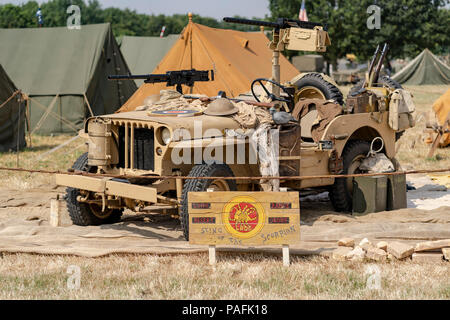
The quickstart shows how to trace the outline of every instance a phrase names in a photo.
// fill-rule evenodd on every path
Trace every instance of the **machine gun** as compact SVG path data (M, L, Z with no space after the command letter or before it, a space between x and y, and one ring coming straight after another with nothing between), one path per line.
M229 23L236 23L250 25L267 27L277 29L285 29L293 27L309 29L313 29L316 27L324 27L322 24L318 23L297 20L284 18L278 18L277 22L271 22L255 20L242 19L238 18L225 17L223 20Z
M165 74L157 74L135 75L112 75L108 76L108 80L125 80L144 79L144 83L159 83L166 82L168 86L176 86L176 90L181 94L183 94L182 89L182 85L186 85L192 87L195 82L204 81L214 81L214 70L198 71L194 69L190 70L169 71ZM211 80L209 76L209 75L211 75Z
M308 22L284 18L279 18L276 22L272 22L226 17L223 20L230 23L235 23L273 28L273 39L270 44L269 48L273 51L272 68L272 81L277 84L271 87L273 96L280 96L280 73L279 56L281 51L286 50L321 52L325 52L327 46L332 45L328 33L322 24L313 22ZM259 79L267 81L269 79Z

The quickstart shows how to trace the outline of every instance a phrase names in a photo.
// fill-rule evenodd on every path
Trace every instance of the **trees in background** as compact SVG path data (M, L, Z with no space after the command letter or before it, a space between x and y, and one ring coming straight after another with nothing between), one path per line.
M72 4L80 6L81 12L81 24L88 24L103 23L110 22L115 36L129 35L134 36L159 36L163 25L166 26L165 34L177 34L181 32L188 22L188 16L178 14L170 16L140 14L133 10L114 8L102 8L98 0L91 0L87 1L81 0L51 0L41 5L44 19L44 27L66 26L68 15L65 10ZM39 5L36 1L30 1L21 5L11 5L13 4L0 5L0 28L26 28L39 26L35 15ZM238 25L225 23L212 18L199 16L194 14L194 21L198 23L212 27L220 28L233 29L245 31L253 31L260 30L256 27Z
M325 60L333 64L348 53L354 53L360 61L367 61L372 55L377 44L387 42L391 45L389 58L401 58L417 56L425 47L438 54L448 54L450 50L450 0L308 0L306 6L309 20L326 24L333 43L324 54ZM138 36L159 36L162 26L166 26L166 34L179 34L188 22L187 15L175 15L169 16L140 14L133 10L114 8L102 8L98 0L51 0L41 5L45 27L65 26L68 15L65 10L72 4L79 5L82 14L81 24L111 23L115 36L129 35ZM18 6L10 4L0 5L0 28L18 28L37 27L36 12L39 6L35 0ZM297 18L302 0L269 0L271 15L267 20L275 20L279 17ZM258 31L259 27L227 23L211 18L194 15L195 22L212 27L250 31ZM374 3L381 8L381 29L368 29L367 20L370 16L367 12L367 8ZM294 52L287 52L288 55L298 54Z

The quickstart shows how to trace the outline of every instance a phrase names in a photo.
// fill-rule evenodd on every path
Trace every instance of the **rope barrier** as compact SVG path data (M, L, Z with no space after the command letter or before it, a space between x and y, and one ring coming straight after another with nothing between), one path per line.
M22 92L19 90L18 90L14 92L5 102L0 105L0 109L2 108L9 102L17 95Z
M279 176L271 177L273 176L243 177L201 177L179 176L155 176L157 175L150 176L148 175L144 176L124 175L102 174L79 171L70 172L72 171L46 170L39 170L20 168L16 168L0 167L0 171L26 172L31 173L54 174L74 175L83 176L124 179L130 178L149 179L154 179L159 180L163 179L202 180L211 180L209 179L218 180L259 180L263 179L266 180L270 179L283 180L305 180L312 179L335 178L365 177L378 176L407 175L412 174L437 173L450 172L450 168L443 169L425 170L401 171L382 173L369 173L349 174L341 175L337 174L329 175L301 176Z

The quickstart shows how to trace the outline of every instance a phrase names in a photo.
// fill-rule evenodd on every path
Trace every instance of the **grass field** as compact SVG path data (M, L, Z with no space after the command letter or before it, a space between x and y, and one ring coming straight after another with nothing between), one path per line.
M122 255L91 259L69 256L48 256L20 254L4 254L0 261L0 299L232 299L246 300L251 299L450 299L450 281L448 275L448 263L434 264L418 264L408 261L376 264L379 269L380 289L370 289L367 284L370 275L369 267L375 264L361 262L338 262L320 257L304 258L294 258L289 268L283 267L280 257L257 255L219 255L218 264L214 267L208 265L207 254L168 256L140 255ZM69 289L68 285L75 283L67 272L70 265L80 267L80 288Z
M279 257L263 256L253 254L245 255L220 256L218 265L214 268L207 264L207 256L201 254L186 256L122 255L91 259L72 256L46 256L22 254L0 254L0 299L450 299L449 264L418 264L407 261L400 261L375 264L380 270L381 290L371 290L366 288L368 262L336 262L322 257L306 258L295 258L290 268L284 268ZM417 126L407 131L398 143L398 158L404 169L450 168L450 149L439 149L433 159L425 159L430 146L422 143L425 124L424 113L429 111L433 102L447 90L446 86L423 86L406 88L412 91L417 111ZM65 170L87 149L80 138L50 154L46 153L73 137L66 135L52 137L32 136L32 147L28 147L18 155L14 153L0 153L0 166L53 170ZM52 175L0 172L0 187L22 190L53 186ZM80 289L70 290L67 286L67 268L71 265L79 266L81 271L81 285ZM344 94L348 93L349 87L343 87Z

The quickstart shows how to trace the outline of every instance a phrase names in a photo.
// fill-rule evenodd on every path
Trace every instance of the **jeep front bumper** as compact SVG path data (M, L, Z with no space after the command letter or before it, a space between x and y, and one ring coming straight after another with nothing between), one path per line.
M157 188L147 187L116 181L112 178L108 177L103 178L99 177L90 177L78 175L58 174L56 176L56 185L65 186L77 189L89 191L102 194L144 201L152 203L157 203Z

